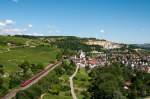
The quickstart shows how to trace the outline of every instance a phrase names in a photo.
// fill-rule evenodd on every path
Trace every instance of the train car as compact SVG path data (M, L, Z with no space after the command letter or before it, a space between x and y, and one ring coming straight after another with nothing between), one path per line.
M32 77L32 78L21 83L21 87L25 87L26 86L39 77L46 72L45 71L44 69L43 71L42 71L36 75Z
M21 87L24 87L33 81L31 80L28 80L24 81L22 84L21 82Z
M55 63L55 64L46 69L43 70L39 73L34 76L30 79L23 82L22 82L20 86L23 87L27 86L29 84L33 81L40 77L42 75L50 69L52 69L50 68L57 64L58 63Z

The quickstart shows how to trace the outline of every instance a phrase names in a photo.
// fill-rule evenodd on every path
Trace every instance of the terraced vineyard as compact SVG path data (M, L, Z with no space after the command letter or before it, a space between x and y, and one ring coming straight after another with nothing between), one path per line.
M31 63L41 63L45 66L49 64L49 62L55 60L56 56L59 51L58 49L54 49L49 47L38 47L34 48L17 48L11 49L11 50L6 52L0 53L0 64L3 64L6 72L13 72L17 70L18 70L18 66L16 66L24 61L29 61Z

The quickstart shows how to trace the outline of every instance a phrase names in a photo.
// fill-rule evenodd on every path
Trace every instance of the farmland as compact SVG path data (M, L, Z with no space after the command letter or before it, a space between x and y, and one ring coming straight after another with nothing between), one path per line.
M0 63L4 65L4 68L6 72L13 72L17 70L18 68L18 66L16 66L24 61L29 61L31 63L41 63L45 66L48 65L49 62L55 60L56 56L58 52L58 49L54 50L53 48L47 47L39 47L35 48L15 48L7 52L0 53Z
M47 45L41 40L39 38L35 38L29 37L28 38L15 36L0 36L0 64L4 65L4 69L5 71L11 73L9 72L13 72L17 70L18 70L18 66L16 66L24 61L29 61L31 63L36 63L34 64L41 63L45 66L49 64L48 63L55 60L57 54L60 52L59 49L54 48L49 45L49 43L47 43Z

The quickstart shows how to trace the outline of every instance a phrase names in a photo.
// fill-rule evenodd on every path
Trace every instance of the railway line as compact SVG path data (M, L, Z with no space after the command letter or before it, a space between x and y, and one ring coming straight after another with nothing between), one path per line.
M20 84L20 87L17 88L13 90L4 96L2 99L11 99L17 95L15 94L21 90L24 90L28 88L37 82L45 76L56 67L60 65L62 63L60 62L57 63L53 64L49 64L46 68L39 73L35 75L31 78L25 81Z

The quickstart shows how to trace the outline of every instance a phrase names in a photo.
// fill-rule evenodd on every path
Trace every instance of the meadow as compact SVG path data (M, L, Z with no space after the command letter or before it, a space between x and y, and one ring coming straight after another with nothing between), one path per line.
M77 74L74 79L74 84L75 92L77 96L78 99L84 99L85 98L84 95L88 93L86 93L88 87L90 84L89 80L91 79L88 74L85 68L80 68L78 72L77 73Z
M45 66L46 66L51 62L49 61L54 61L56 59L56 55L57 55L59 51L58 49L54 49L50 47L34 47L36 48L23 47L25 48L21 47L19 48L15 48L11 49L8 51L4 51L1 53L0 54L0 64L4 65L4 70L7 72L13 72L17 70L18 70L18 64L22 63L24 61L29 61L31 63L38 64L36 63L41 63Z
M61 95L63 96L59 95L60 96L56 95L55 95L48 94L44 95L42 99L72 99L72 97L70 96L65 96Z

